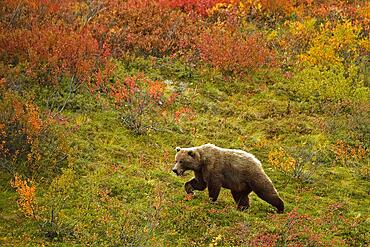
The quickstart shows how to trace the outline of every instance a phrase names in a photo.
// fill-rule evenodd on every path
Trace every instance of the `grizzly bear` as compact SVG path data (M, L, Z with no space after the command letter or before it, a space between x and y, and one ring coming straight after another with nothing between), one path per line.
M195 177L189 181L185 183L185 190L187 194L193 194L195 190L203 191L208 187L209 198L212 203L217 200L221 187L229 189L237 205L238 209L243 210L249 207L249 200L248 195L253 191L262 199L277 208L278 213L284 212L284 204L282 200L279 196L271 181L264 171L260 161L251 154L241 150L220 148L212 144L206 144L198 147L182 148L176 147L177 152L175 157L176 163L172 170L177 176L182 176L186 170L190 170L194 171Z

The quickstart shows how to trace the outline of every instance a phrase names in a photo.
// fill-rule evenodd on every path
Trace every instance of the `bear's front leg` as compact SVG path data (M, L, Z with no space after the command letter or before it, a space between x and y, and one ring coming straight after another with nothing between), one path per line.
M221 183L220 183L217 181L209 181L208 184L209 199L212 203L216 202L221 189Z
M196 190L203 191L207 187L206 183L195 178L193 178L193 179L185 183L185 190L187 194L191 194L195 193L192 191Z

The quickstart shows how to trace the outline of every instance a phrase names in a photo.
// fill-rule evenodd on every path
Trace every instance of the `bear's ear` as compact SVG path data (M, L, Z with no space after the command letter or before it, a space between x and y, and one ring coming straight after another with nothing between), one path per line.
M189 155L193 157L195 156L195 152L193 150L189 150L188 152L188 156Z
M182 149L180 147L176 147L176 152L178 152Z

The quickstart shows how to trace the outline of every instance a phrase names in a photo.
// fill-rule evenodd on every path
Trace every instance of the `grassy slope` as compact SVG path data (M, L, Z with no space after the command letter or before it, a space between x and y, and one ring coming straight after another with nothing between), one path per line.
M165 64L163 68L146 71L152 78L180 80L190 86L185 90L183 101L197 112L195 119L181 123L178 131L152 132L146 135L135 136L120 123L118 112L104 105L96 106L98 110L71 111L67 109L65 113L69 121L71 152L71 167L65 169L63 175L48 188L39 188L40 204L53 205L59 214L55 225L37 223L22 217L15 204L16 196L6 183L1 187L0 202L0 245L16 245L44 243L57 246L67 246L74 244L173 246L207 246L211 243L227 246L247 245L261 233L272 238L276 235L280 236L279 245L284 246L294 241L313 246L321 244L343 245L342 240L346 240L346 245L369 245L369 180L361 178L361 167L342 167L334 164L333 159L328 152L318 152L319 165L310 165L307 169L313 171L311 183L306 183L272 168L267 161L268 151L275 147L283 146L292 150L320 150L321 146L325 150L334 137L324 133L317 123L325 120L323 116L308 116L294 109L287 115L288 101L272 85L242 81L230 81L227 86L217 74L194 73L183 68L176 70ZM286 203L286 212L296 212L310 218L300 221L292 214L275 215L273 207L251 194L251 208L245 212L236 211L230 192L223 190L216 205L208 204L207 192L199 192L191 202L184 200L183 183L192 177L190 173L184 178L173 177L171 170L176 146L190 146L199 145L207 142L230 148L240 148L251 152L261 159L267 173L271 178ZM49 218L50 210L41 211L43 216ZM298 227L288 224L295 221L300 222ZM2 181L10 181L3 174Z

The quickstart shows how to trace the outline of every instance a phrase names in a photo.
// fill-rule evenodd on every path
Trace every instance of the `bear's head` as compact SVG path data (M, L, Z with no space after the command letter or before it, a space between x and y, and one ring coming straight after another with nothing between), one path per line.
M176 163L172 170L177 176L181 176L183 175L185 171L190 170L196 171L200 169L200 167L201 161L199 152L197 150L190 148L183 148L177 147L176 150L176 154L175 159Z

